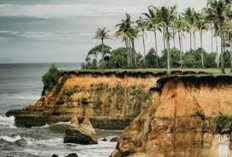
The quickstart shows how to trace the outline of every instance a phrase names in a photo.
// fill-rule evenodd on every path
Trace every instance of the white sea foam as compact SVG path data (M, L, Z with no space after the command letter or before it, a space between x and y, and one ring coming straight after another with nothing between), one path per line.
M44 156L50 156L53 154L57 154L57 155L62 157L66 156L71 153L75 153L79 156L84 157L88 157L92 156L97 157L108 157L114 149L116 145L116 143L109 142L105 142L99 141L99 143L95 145L88 145L68 144L63 144L63 139L61 138L54 138L56 139L40 140L34 141L31 143L33 146L37 145L46 147L47 151L30 148L24 149L24 153L25 152L35 155ZM56 148L55 150L50 148Z
M14 122L15 118L13 116L9 117L1 116L0 114L0 125L6 126L12 128L17 128L14 126Z
M3 141L14 142L18 140L22 139L21 136L18 135L13 137L7 136L0 136L0 140L1 139L5 140Z
M49 125L49 124L44 125L40 127L32 127L35 128L48 128L53 126L62 125L66 125L70 124L70 120L69 122L60 122Z

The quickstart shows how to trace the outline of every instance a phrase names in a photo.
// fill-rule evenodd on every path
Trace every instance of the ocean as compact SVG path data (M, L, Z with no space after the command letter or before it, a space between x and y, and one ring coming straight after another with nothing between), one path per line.
M30 104L34 104L36 100L40 97L42 91L43 85L41 80L43 75L48 69L51 64L0 64L0 153L0 157L51 157L53 153L62 157L67 155L71 153L76 153L80 157L108 157L115 147L117 143L113 142L109 142L109 138L110 139L120 134L120 131L97 130L99 137L99 144L95 145L84 146L75 144L64 144L63 139L65 131L65 126L69 123L59 123L51 125L50 126L46 125L41 127L23 128L18 128L14 126L14 117L6 117L5 114L8 110L17 109L21 109L26 106ZM76 63L63 63L61 64L56 64L60 70L76 70L80 68L80 64ZM108 139L106 142L100 140L105 137Z

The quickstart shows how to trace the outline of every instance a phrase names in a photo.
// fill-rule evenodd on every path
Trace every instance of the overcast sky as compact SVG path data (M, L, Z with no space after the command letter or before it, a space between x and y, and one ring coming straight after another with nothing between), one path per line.
M181 11L190 6L198 10L199 10L206 5L206 0L124 0L0 0L0 63L20 63L51 62L82 62L90 48L99 43L99 41L93 39L96 28L105 26L111 30L111 34L113 34L115 30L115 25L121 21L121 19L125 17L125 13L128 13L132 15L132 19L136 20L142 12L146 12L149 5L161 6L164 5L177 5L179 11ZM154 40L151 33L147 33L146 41L147 49L148 49L154 45ZM210 33L206 33L204 37L204 48L210 51ZM125 45L120 40L114 41L106 41L107 44L114 48ZM136 49L142 53L142 43L141 39L136 41ZM186 35L184 45L185 50L189 48L189 39ZM159 50L163 47L161 42L159 44ZM161 39L161 35L158 35L159 41L163 41Z

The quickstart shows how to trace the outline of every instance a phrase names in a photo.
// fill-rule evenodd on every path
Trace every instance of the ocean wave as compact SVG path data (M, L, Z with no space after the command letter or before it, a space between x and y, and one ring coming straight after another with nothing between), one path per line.
M38 127L31 127L34 128L47 128L61 125L66 125L70 124L70 120L69 122L60 122L49 125L50 124L46 124L42 126Z
M0 30L0 33L8 34L12 34L15 35L19 33L18 31L14 31L4 30Z
M25 94L26 95L22 94L17 94L14 92L9 92L5 93L0 93L0 98L3 97L1 98L10 99L14 99L29 100L36 100L40 98L40 96L39 95L35 95Z
M0 136L0 140L1 139L5 141L10 142L12 143L17 141L21 139L22 139L20 135L16 135L18 136L12 136L14 137L8 136Z
M9 117L1 116L0 114L0 125L5 126L12 128L17 128L14 126L14 122L15 118L13 116Z

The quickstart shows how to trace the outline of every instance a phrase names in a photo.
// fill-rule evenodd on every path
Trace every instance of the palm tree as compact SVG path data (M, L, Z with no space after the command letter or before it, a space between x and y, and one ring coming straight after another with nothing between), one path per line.
M110 33L110 31L105 28L107 27L102 27L104 28L98 28L95 34L95 39L100 39L102 44L103 46L104 44L104 40L106 39L110 39L109 31Z
M221 71L224 75L225 72L224 63L224 48L225 50L224 44L225 30L223 29L226 21L228 18L228 16L227 16L231 6L230 5L229 3L228 3L223 0L218 0L220 1L213 1L208 3L208 7L205 10L206 14L207 14L206 18L210 20L214 23L215 33L216 35L220 35L221 41Z
M230 72L232 73L232 20L231 19L227 19L226 23L225 24L223 29L225 30L225 33L228 40L229 45L230 57L230 62L231 68Z
M138 27L138 31L139 29L142 33L143 46L144 56L145 58L146 52L145 37L145 33L146 27L145 20L140 16L138 20L136 22Z
M196 16L196 20L197 18L196 22L196 26L200 33L200 44L201 58L202 68L205 68L204 62L204 58L203 45L203 31L208 29L207 21L206 21L203 13L197 13Z
M190 37L190 50L192 50L192 35L193 33L194 41L194 49L196 49L196 45L195 32L195 27L196 17L196 13L194 9L189 7L190 8L187 8L183 14L184 18L188 24L188 30Z
M164 7L166 6L162 7L157 11L157 22L162 26L165 28L165 35L167 46L167 70L169 75L170 73L171 68L170 59L170 34L171 34L169 30L173 25L175 20L176 20L177 16L177 13L176 6L168 7Z
M124 19L120 22L122 23L117 24L116 27L119 27L118 31L116 31L115 36L117 38L122 38L122 41L124 41L127 49L128 49L128 53L127 57L128 67L132 67L132 59L133 55L130 47L132 47L134 51L135 49L134 40L139 36L139 32L133 25L133 21L131 21L131 16L128 14L126 14L126 19Z
M101 62L102 61L105 67L105 60L104 60L106 55L109 54L110 54L111 50L111 47L108 46L103 44L99 44L101 45L98 45L93 48L89 51L87 56L86 59L89 59L90 56L93 56L97 64L98 59L97 61L97 59L99 54L103 55L102 56ZM98 64L97 65L98 67Z
M155 51L158 52L157 36L157 30L161 31L159 25L159 23L157 21L157 14L158 8L157 8L153 6L149 6L148 9L148 13L144 13L142 14L146 17L145 19L145 23L147 27L147 28L149 31L153 31L154 32L155 46Z
M184 32L186 28L186 24L187 25L185 21L186 20L183 20L179 15L179 18L174 21L174 26L177 32L178 36L179 44L180 60L181 68L183 68L183 44L182 37L184 37Z

